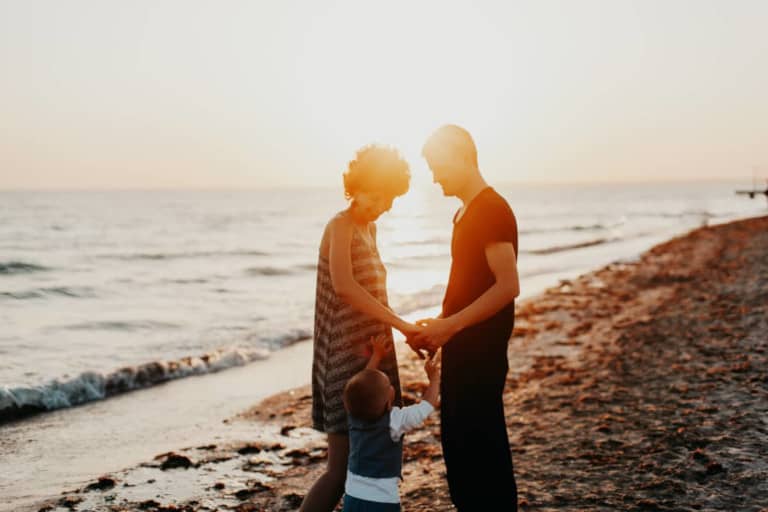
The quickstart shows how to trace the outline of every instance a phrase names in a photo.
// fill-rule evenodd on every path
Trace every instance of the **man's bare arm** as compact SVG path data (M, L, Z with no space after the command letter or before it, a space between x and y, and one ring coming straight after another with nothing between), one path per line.
M495 283L482 295L471 304L453 316L459 330L474 325L487 319L495 314L519 295L520 289L516 260L516 256L513 244L509 242L489 244L485 249L485 253L488 264L495 278Z
M487 319L495 314L519 295L520 288L514 247L511 242L498 242L486 246L485 253L488 264L495 278L495 283L471 304L459 312L447 318L423 321L422 325L426 326L423 332L415 338L419 341L423 340L433 350L443 345L454 335L464 329Z

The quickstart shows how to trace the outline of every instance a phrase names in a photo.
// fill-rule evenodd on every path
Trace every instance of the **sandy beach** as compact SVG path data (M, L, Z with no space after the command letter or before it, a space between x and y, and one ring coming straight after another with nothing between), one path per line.
M515 332L509 346L510 371L505 395L506 413L522 510L551 510L768 511L768 216L700 229L652 248L635 261L608 265L518 303ZM310 391L306 385L269 398L224 422L249 427L254 434L243 441L182 447L134 467L106 475L93 475L92 483L78 489L63 489L61 494L28 510L42 511L259 511L296 510L310 485L323 469L325 450L324 437L309 428ZM404 511L452 511L444 476L438 414L432 414L424 428L406 437L404 479L401 490ZM414 401L426 384L420 361L399 343L398 350L405 401Z

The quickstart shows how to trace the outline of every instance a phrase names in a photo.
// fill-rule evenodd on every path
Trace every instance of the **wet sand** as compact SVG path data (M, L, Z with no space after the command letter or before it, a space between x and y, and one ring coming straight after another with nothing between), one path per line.
M671 511L720 510L760 512L768 509L768 216L698 230L655 247L634 262L613 264L575 279L518 304L516 328L509 347L510 369L505 397L508 430L513 450L521 510L648 510ZM324 437L308 428L311 397L307 386L273 396L227 422L254 426L252 438L237 443L202 445L163 454L137 467L97 478L88 486L67 492L34 510L101 510L110 511L295 510L324 465ZM451 511L439 441L439 418L433 413L424 428L406 437L404 475L401 491L404 511ZM421 363L402 346L398 346L405 399L414 400L425 384Z

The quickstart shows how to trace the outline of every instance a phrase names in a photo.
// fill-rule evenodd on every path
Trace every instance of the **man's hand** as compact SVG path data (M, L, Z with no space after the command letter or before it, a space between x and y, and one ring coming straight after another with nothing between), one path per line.
M423 326L423 330L416 336L415 342L421 347L423 347L432 352L436 351L451 339L460 329L452 317L444 319L440 318L432 319L426 319L418 321L417 324Z
M417 337L421 332L424 328L417 324L408 324L413 327L406 334L406 344L417 354L420 359L425 359L424 351L428 348L421 343L417 340Z

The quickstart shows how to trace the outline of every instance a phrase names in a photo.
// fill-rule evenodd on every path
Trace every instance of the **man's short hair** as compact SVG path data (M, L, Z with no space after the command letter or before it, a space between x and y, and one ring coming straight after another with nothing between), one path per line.
M386 412L385 405L388 399L388 392L390 384L389 378L381 370L371 369L365 369L352 376L345 386L343 395L345 407L350 415L365 421L374 421L379 418Z
M422 155L428 160L436 160L457 159L470 166L478 168L477 151L474 141L468 131L459 126L450 124L442 126L432 133L425 143L422 149Z

